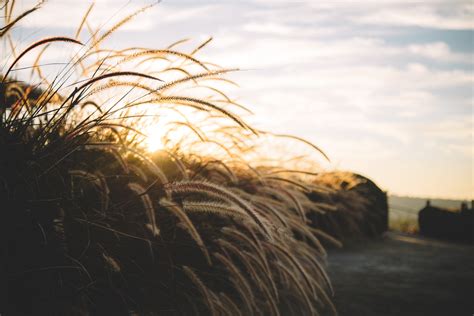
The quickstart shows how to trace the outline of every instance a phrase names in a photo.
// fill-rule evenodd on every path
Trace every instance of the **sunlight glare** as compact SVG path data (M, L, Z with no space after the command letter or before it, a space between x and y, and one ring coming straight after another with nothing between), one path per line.
M153 126L149 127L147 132L146 135L147 135L146 144L148 151L153 152L157 151L164 148L163 140L162 139L163 135L159 132L159 128L158 124Z

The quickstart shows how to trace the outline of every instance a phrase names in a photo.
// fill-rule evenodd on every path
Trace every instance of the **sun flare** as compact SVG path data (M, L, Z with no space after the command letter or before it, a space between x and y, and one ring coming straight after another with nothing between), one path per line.
M159 125L155 124L147 128L146 134L147 136L145 143L146 149L150 152L155 152L165 147L163 140L163 135L162 131L160 134L160 129Z

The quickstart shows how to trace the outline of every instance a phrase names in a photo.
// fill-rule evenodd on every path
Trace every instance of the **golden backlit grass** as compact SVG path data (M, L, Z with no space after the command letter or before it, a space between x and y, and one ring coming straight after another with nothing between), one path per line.
M39 40L17 54L2 73L0 121L1 178L0 197L3 202L0 221L4 223L2 244L8 256L4 269L7 276L7 294L2 296L0 311L20 313L144 315L170 313L182 314L303 315L335 310L331 302L332 288L324 268L326 254L322 242L340 246L340 242L329 234L338 220L324 214L337 213L349 226L344 231L360 232L373 229L363 206L353 208L343 203L368 204L354 194L338 192L362 181L346 176L344 182L323 177L312 159L289 156L287 160L262 158L261 141L277 138L300 142L326 158L320 148L298 137L254 130L238 113L251 112L227 96L220 87L231 82L223 76L232 71L198 59L196 55L210 40L205 41L189 54L176 49L183 42L177 42L163 49L131 48L116 50L101 48L109 36L147 8L140 9L105 30L93 30L87 21L92 5L86 12L74 37L55 37ZM60 43L79 47L68 62L52 77L41 69L41 61L51 47ZM14 1L3 1L6 19L1 38L11 41L9 30L35 7L13 19ZM16 80L16 68L26 55L37 53L28 82ZM304 161L313 169L289 169L288 161ZM85 39L81 39L85 27L90 32ZM343 197L337 204L332 199L339 194ZM319 224L325 217L327 221L321 231Z

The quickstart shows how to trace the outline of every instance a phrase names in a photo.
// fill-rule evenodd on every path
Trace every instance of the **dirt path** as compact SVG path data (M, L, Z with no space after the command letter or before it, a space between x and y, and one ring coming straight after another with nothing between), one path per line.
M397 316L414 315L441 316L474 315L474 246L447 243L416 237L393 233L389 233L381 240L355 243L347 246L343 249L334 250L329 252L329 273L336 293L334 299L340 316Z

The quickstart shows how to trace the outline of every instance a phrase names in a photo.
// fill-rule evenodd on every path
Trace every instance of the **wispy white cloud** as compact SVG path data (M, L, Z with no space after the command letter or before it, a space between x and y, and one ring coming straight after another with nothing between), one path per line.
M191 6L188 8L184 8L182 7L178 9L171 7L171 8L164 6L156 6L156 12L157 16L160 16L160 20L164 22L181 22L186 23L193 19L197 17L204 17L208 16L213 13L217 10L219 6L215 4L207 4L209 5Z
M439 61L448 62L452 62L467 63L474 64L474 56L470 53L459 53L453 52L447 44L443 42L433 42L435 43L421 44L412 44L407 47L408 51L409 52L422 57L428 58Z
M471 2L444 1L446 2L434 2L430 4L424 3L410 3L398 4L385 8L380 9L354 18L354 21L365 24L378 25L403 26L413 26L436 29L459 30L470 30L474 28L474 22L473 18L474 12L474 4Z
M41 7L41 9L26 17L22 27L26 27L32 29L73 29L77 28L92 1L62 0L52 0L44 3ZM94 8L88 20L94 28L100 27L105 28L110 27L129 14L143 7L148 2L133 2L111 1L103 0L94 2ZM147 14L142 14L131 23L125 24L122 29L124 31L143 31L150 30L153 25L153 15ZM25 0L18 3L15 7L15 11L19 13L34 6L39 1L31 0Z

